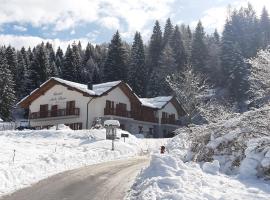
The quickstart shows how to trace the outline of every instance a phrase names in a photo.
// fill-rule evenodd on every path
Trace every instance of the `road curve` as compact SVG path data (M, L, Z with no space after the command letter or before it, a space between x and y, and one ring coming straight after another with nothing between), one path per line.
M30 187L17 191L11 195L2 197L0 200L119 200L124 199L126 193L131 187L135 177L143 167L149 165L149 160L145 157L141 157L125 160L108 162L89 166L78 169L65 172L55 175L47 179L45 179L37 183Z

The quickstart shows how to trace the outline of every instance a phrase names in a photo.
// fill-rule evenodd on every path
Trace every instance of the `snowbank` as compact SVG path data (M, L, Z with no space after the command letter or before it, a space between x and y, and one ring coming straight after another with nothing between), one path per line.
M262 199L270 199L270 180L258 179L257 176L266 178L270 177L270 134L269 130L270 118L270 106L260 109L248 112L241 115L237 114L229 120L213 124L183 128L178 130L178 135L171 139L166 146L167 153L152 155L150 166L144 170L137 178L127 199L134 200L207 200L218 200L243 199L247 200ZM230 175L226 175L223 172Z
M137 178L133 186L131 191L126 198L128 200L200 200L221 200L219 199L227 200L234 199L241 200L239 199L252 200L257 199L266 200L270 199L270 190L269 183L254 179L239 179L236 177L232 177L220 174L216 175L210 173L206 173L201 169L200 165L193 162L187 162L185 163L179 158L173 154L165 154L163 155L152 155L150 166L143 171ZM208 170L217 165L217 161L213 163L208 163L207 168L204 164L204 168ZM216 168L214 172L216 172Z
M127 138L125 144L123 139L115 140L115 151L111 151L111 140L105 140L106 136L105 129L93 130L86 130L74 131L64 127L57 127L63 130L56 130L56 126L52 130L44 130L36 131L32 130L22 131L0 131L0 196L13 191L30 185L40 180L57 173L87 165L113 160L118 159L124 159L128 157L140 155L147 153L154 149L158 149L158 147L164 140L157 140L137 139L135 136L131 135ZM126 133L128 133L119 129L116 134Z

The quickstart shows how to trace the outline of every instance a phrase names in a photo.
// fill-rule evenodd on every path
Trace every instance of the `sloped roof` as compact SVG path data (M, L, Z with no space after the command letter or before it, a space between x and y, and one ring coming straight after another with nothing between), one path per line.
M81 93L85 96L89 96L96 97L101 96L105 94L121 83L123 82L121 81L116 81L98 84L93 85L93 90L89 90L87 85L65 80L60 78L52 77L51 78L42 84L41 83L40 87L31 92L28 96L25 97L19 102L16 104L26 108L30 103L56 84L61 84L73 90L75 90Z
M160 109L164 107L168 102L172 100L173 96L158 96L160 97L148 98L140 98L140 100L143 106L154 108Z
M77 89L89 94L89 95L100 96L108 91L112 88L116 86L121 83L121 81L105 82L107 83L95 84L93 86L93 90L89 90L87 85L65 80L64 79L52 77L51 79L53 79L57 81L65 84L71 87L77 88Z

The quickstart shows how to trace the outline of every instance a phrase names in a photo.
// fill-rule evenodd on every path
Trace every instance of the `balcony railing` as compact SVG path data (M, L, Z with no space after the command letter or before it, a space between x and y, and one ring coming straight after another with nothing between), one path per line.
M132 118L132 116L131 111L117 110L119 109L106 108L105 106L104 111L104 115L111 115L123 117Z
M161 118L161 124L166 124L179 125L179 121L172 118Z
M80 110L79 108L75 108L73 109L62 109L52 110L44 112L36 112L30 113L30 119L38 119L43 118L56 117L71 116L76 115L74 116L79 116L80 114Z

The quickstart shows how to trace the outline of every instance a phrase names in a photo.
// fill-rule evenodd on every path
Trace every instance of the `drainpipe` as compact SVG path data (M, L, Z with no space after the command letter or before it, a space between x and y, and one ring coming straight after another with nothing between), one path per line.
M87 104L87 110L86 123L86 129L88 129L88 118L89 106L90 102L94 99L94 97L90 99Z

